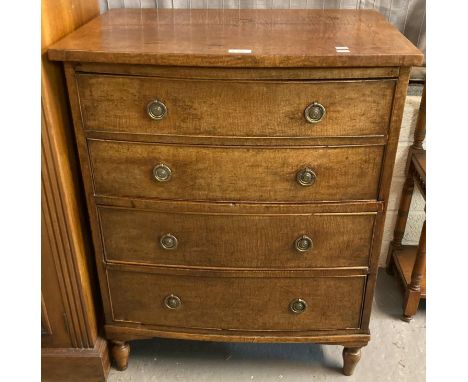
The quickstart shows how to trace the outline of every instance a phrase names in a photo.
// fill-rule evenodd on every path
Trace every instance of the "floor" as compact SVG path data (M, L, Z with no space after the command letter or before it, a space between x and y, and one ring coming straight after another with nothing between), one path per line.
M362 349L362 358L353 376L347 378L341 374L342 359L341 355L342 347L306 344L246 344L164 340L160 339L132 341L130 361L127 371L121 372L111 369L108 382L153 382L157 381L172 382L217 382L250 381L259 382L282 381L321 381L372 382L376 381L407 382L425 382L425 338L426 318L424 301L420 304L420 308L414 320L410 324L400 321L402 297L399 287L395 279L380 269L375 297L371 325L372 338L368 346Z

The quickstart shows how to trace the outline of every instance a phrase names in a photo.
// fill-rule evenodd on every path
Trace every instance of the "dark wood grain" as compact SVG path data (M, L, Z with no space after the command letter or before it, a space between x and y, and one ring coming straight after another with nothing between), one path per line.
M103 338L98 337L93 348L76 348L70 347L66 348L60 347L42 347L41 352L41 381L46 382L81 382L85 381L90 382L102 382L106 381L110 366L107 342Z
M142 10L116 9L108 12L53 46L49 51L51 59L67 61L102 62L137 64L188 66L267 67L287 67L310 66L322 67L377 66L409 66L422 64L423 56L399 31L388 23L382 15L373 10L179 10L146 9ZM228 49L250 49L250 54L231 54ZM336 46L348 46L351 53L337 53Z
M130 352L130 347L128 343L123 341L119 341L113 340L115 341L111 341L111 352L115 362L116 367L119 371L123 371L127 369Z
M345 347L343 350L343 359L344 363L343 370L343 374L347 376L351 376L354 372L355 368L361 357L361 349L356 347Z
M212 268L208 267L154 266L115 263L107 262L105 265L106 270L126 271L153 274L173 276L179 275L184 276L215 277L239 277L246 278L263 276L262 277L306 278L309 277L345 277L364 276L368 275L369 271L368 267L343 267L299 269L287 269L283 268L273 269L247 268L242 269L236 268Z
M245 70L245 68L215 67L147 65L139 65L77 62L73 62L72 65L77 73L98 74L107 74L152 77L177 79L240 80L251 80L255 81L262 80L323 80L382 79L399 78L400 67L345 67L341 68L325 67L283 67L255 68L255 70Z
M392 178L401 127L409 79L409 68L401 68L399 77L393 98L392 114L390 120L388 139L385 151L382 171L382 175L380 181L380 189L379 200L387 201L389 197ZM387 203L385 203L385 211L387 207Z
M99 8L96 0L68 0L58 1L43 0L42 5L41 24L41 286L43 330L41 356L41 377L43 381L61 382L66 381L105 382L109 369L109 362L107 342L99 337L98 324L101 303L95 287L95 276L91 247L82 199L81 184L74 147L73 130L67 100L67 94L62 65L48 60L47 49L52 44L99 14Z
M43 336L48 336L52 335L52 329L50 321L48 316L47 309L42 293L41 294L41 335L43 339L45 337Z
M107 261L165 265L220 267L261 268L293 268L364 266L369 266L369 250L372 240L376 213L363 211L354 213L316 213L306 214L303 207L290 207L287 214L281 214L277 208L269 208L267 213L261 205L255 213L245 214L235 212L236 208L225 208L225 212L197 214L171 204L170 208L145 210L99 207L99 212L105 252ZM295 250L294 241L303 235L307 235L312 239L313 248L305 252ZM164 249L160 243L160 238L169 233L178 239L177 249L172 250Z
M378 200L384 201L384 211L387 211L390 189L398 144L401 125L409 78L409 68L403 66L400 70L400 76L395 91L393 102L392 114L390 123L388 139L385 151L380 180ZM376 228L374 238L372 245L372 254L370 260L370 272L366 288L366 292L365 303L363 307L363 312L362 327L368 327L370 322L372 307L372 301L376 284L379 264L379 257L382 244L386 214L381 214Z
M123 10L105 14L49 50L50 58L64 60L92 232L106 321L106 337L117 342L115 357L120 368L126 367L128 352L124 341L155 336L186 339L261 342L313 342L344 345L344 374L351 374L359 358L360 350L369 340L369 324L388 197L410 69L423 59L421 53L374 11L197 11ZM322 102L327 109L326 119L313 126L304 123L302 111L312 101ZM161 121L149 121L145 113L146 103L158 97L168 105L168 117ZM309 233L314 241L315 249L298 260L290 237ZM296 184L296 172L307 165L317 173L316 183L309 188ZM291 299L302 295L311 302L306 313L291 316L287 308ZM179 237L179 247L170 253L161 250L157 241L166 231ZM154 180L151 169L162 162L173 170L170 181L159 183ZM166 295L181 293L182 309L168 310L162 303ZM253 49L251 54L233 54L226 51L230 48ZM349 46L350 53L336 53L335 46Z
M138 339L146 339L156 337L175 339L231 342L276 343L312 343L357 346L365 346L369 341L370 337L369 332L358 329L354 329L327 331L297 331L293 332L289 331L249 331L192 329L188 328L176 329L168 327L161 327L124 322L126 323L114 323L105 325L106 335L110 338L114 338L123 341Z
M87 138L95 140L141 142L180 145L187 145L222 146L226 145L233 146L265 146L269 147L320 146L348 146L355 145L359 146L368 145L379 145L384 146L387 142L387 136L383 135L371 136L367 135L359 136L342 136L338 137L334 136L286 137L237 137L231 136L227 137L211 136L156 135L128 133L109 131L86 130L85 134Z
M251 201L276 202L294 202L360 200L376 200L378 196L378 183L384 146L287 148L210 147L139 144L126 142L88 140L89 156L92 162L95 195L178 200ZM308 166L318 175L313 186L301 186L296 181L296 173L301 169ZM155 182L152 171L154 167L161 163L166 164L172 171L172 178L166 182Z
M386 136L395 84L395 80L297 82L289 81L252 81L248 82L232 81L187 80L143 77L83 75L77 77L84 128L90 130L148 134L156 136L172 135L190 137L292 137L299 138L333 136ZM323 120L315 124L308 123L304 116L304 109L313 102L318 102L325 107L326 113ZM167 108L167 115L163 120L153 121L146 113L146 104L155 99L162 101Z
M97 205L114 207L131 208L147 210L164 211L172 211L180 209L195 214L227 214L231 213L245 215L266 214L282 214L287 215L294 211L300 210L302 214L338 213L382 212L383 208L383 202L373 201L368 201L317 203L270 203L266 204L262 203L217 203L197 202L192 200L184 202L164 201L152 199L139 199L119 197L99 196L95 196L94 199Z
M97 212L93 196L92 183L88 180L92 179L91 168L87 151L87 145L86 138L81 133L81 121L79 105L76 88L76 82L74 76L74 71L71 65L66 63L64 66L66 80L69 91L69 98L71 113L73 120L73 124L75 128L75 141L79 156L80 167L82 176L88 215L90 222L91 234L95 253L99 254L103 253L102 244L100 237L99 225L97 223ZM102 306L106 320L110 315L110 303L107 290L107 281L101 276L105 270L104 264L95 255L95 260L98 276L99 285L101 293Z
M188 273L184 276L158 275L139 272L108 271L109 285L114 317L114 321L129 321L175 327L250 330L281 330L285 331L306 330L322 330L358 328L360 323L361 302L366 278L362 276L335 278L331 277L271 278L258 272L258 277L210 277L192 276ZM293 314L289 308L290 301L300 297L308 303L307 309L301 314ZM172 294L179 297L181 301L181 308L174 310L168 309L164 304L165 297Z

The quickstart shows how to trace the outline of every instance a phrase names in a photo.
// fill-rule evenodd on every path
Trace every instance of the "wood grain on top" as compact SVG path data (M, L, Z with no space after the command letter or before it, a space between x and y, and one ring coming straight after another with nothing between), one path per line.
M51 47L48 55L52 60L133 64L176 65L185 66L276 67L408 66L421 65L424 55L380 14L372 10L250 10L203 9L198 10L166 9L114 9L93 20ZM230 49L251 50L251 53L229 53ZM337 52L336 47L348 47L350 52Z

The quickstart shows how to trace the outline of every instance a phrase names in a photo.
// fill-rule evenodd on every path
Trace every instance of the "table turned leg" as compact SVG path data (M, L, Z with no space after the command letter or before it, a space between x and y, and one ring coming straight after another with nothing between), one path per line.
M355 368L361 357L361 347L344 347L343 352L343 374L347 376L351 376L354 372Z
M420 238L417 254L413 268L411 277L411 281L406 291L403 306L403 315L402 319L407 322L410 322L417 311L421 295L421 282L424 276L426 260L426 222L424 222Z
M387 257L386 266L387 273L392 274L393 272L394 261L393 260L393 250L401 246L404 235L409 212L414 188L414 181L412 176L408 175L405 181L403 188L396 222L395 226L393 239L390 244L388 253Z
M111 343L111 351L113 359L114 359L117 370L122 371L127 370L129 356L130 352L130 348L128 343L123 341L116 341L112 340Z

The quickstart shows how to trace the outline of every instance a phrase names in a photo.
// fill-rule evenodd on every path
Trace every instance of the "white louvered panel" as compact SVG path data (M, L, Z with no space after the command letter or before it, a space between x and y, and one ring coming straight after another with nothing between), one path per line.
M206 8L211 9L220 9L224 8L223 5L223 1L221 0L206 0L207 2Z
M107 0L107 4L106 4L108 9L121 8L123 8L124 7L123 0Z
M289 7L289 0L274 0L272 4L272 9L288 9Z
M189 7L189 0L173 0L172 7L176 9L185 9Z
M360 2L359 0L340 0L338 8L343 9L355 9L359 8Z
M410 1L408 12L408 20L405 26L404 33L413 43L418 43L421 37L422 28L424 25L424 35L425 33L425 7L420 7L416 2ZM408 21L412 20L413 22Z
M225 9L238 9L239 7L239 0L225 0L223 5Z
M123 4L125 8L141 8L142 4L141 5L141 0L123 0Z
M306 3L307 8L316 9L320 9L324 8L324 6L325 0L307 0L307 5Z
M303 9L308 8L307 4L307 0L291 0L290 3L290 8L295 9Z
M336 9L340 8L340 0L326 0L322 6L323 9Z
M258 0L255 2L256 8L261 9L267 9L271 8L271 5L272 1L270 0Z
M155 8L156 6L156 0L141 0L141 8Z
M257 1L243 1L241 0L240 3L240 7L243 9L257 9Z
M173 0L157 0L157 7L160 8L172 8L173 6Z
M207 1L205 0L192 0L190 1L189 2L189 7L193 9L202 9L206 8L207 4Z

